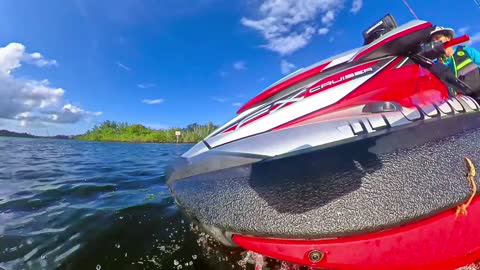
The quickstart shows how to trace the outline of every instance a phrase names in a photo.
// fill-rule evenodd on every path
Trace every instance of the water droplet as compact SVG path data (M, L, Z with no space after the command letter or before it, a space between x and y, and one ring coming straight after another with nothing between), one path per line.
M178 265L177 269L182 269L182 265Z
M127 251L124 256L127 257Z
M118 218L122 220L123 218L123 216L121 216Z
M97 264L96 269L96 270L100 270L101 269L101 265Z
M193 265L193 261L191 261L190 260L189 265Z
M196 260L197 259L197 255L192 255L193 260Z
M174 260L174 265L178 265L180 263L176 260Z
M115 246L118 250L120 248L120 244L116 243L118 244L115 244Z

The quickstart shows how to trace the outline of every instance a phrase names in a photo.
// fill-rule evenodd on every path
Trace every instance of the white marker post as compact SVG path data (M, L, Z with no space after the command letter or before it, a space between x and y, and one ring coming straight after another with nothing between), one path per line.
M179 137L181 136L181 131L175 131L176 138L177 140L177 145L179 141Z

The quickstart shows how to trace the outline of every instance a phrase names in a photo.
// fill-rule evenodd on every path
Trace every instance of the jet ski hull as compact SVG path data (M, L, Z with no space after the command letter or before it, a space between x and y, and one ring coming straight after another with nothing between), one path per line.
M195 220L220 241L227 245L235 245L231 238L233 234L290 239L315 239L361 235L415 222L453 208L467 200L471 192L470 184L465 177L464 157L470 157L474 163L480 163L480 114L477 104L472 107L460 100L465 111L451 115L443 114L431 118L420 109L421 118L395 127L395 123L388 123L389 116L382 115L388 127L383 129L360 132L354 137L317 147L307 148L279 156L245 164L198 174L190 170L192 175L180 178L171 178L168 183L179 205ZM214 159L218 164L222 161L221 152ZM193 164L189 163L189 168L194 168ZM203 165L212 168L216 166Z
M266 239L237 235L233 235L233 240L244 248L275 258L299 264L327 269L390 270L416 269L421 270L448 270L457 269L480 259L480 250L477 245L480 241L480 198L476 197L470 206L466 216L456 216L455 209L449 210L429 218L410 224L393 229L359 236L334 239L304 240Z

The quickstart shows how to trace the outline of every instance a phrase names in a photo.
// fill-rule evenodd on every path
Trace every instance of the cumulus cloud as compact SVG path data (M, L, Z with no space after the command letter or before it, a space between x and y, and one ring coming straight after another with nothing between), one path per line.
M163 103L165 101L162 99L143 99L142 102L149 105L155 105Z
M354 13L354 14L358 12L362 8L363 4L363 0L353 0L352 7L350 10L350 12Z
M242 105L242 103L238 102L234 102L236 103L232 103L232 106L237 107L241 107Z
M267 42L263 47L283 55L290 54L297 50L306 46L310 41L314 33L318 32L318 29L327 28L331 26L337 15L344 7L345 0L262 0L258 10L259 19L242 18L241 23L245 26L251 28L260 32ZM360 0L354 0L351 11L355 13L361 8L363 2ZM319 19L323 25L321 28L318 24ZM323 29L319 33L327 31Z
M324 23L326 25L331 25L332 22L335 18L335 12L333 10L329 10L323 17L322 15L322 23Z
M100 113L89 112L70 104L63 105L64 89L60 88L51 87L48 80L24 80L14 77L13 72L21 67L23 63L32 64L41 67L58 65L55 60L49 60L45 58L39 53L28 54L24 45L19 43L11 43L4 47L0 47L0 118L20 121L20 124L24 126L31 122L56 123L74 123L79 121L83 116L90 115L99 115Z
M61 109L57 110L48 111L48 110L40 112L39 114L33 114L29 112L21 113L16 116L16 120L23 122L33 122L37 121L51 123L61 123L59 124L75 123L79 121L86 116L98 116L102 115L102 112L89 112L84 110L77 106L70 104L65 104Z
M237 70L245 70L246 68L246 63L243 61L238 61L233 64L233 68Z
M321 35L326 35L329 31L329 29L325 27L324 28L320 28L318 31L318 34Z
M37 53L28 54L24 56L25 61L32 64L36 65L40 67L51 66L58 66L58 64L56 60L53 60L45 59L40 53L36 52Z
M281 63L281 70L282 74L289 74L295 67L295 65L285 60L282 60Z

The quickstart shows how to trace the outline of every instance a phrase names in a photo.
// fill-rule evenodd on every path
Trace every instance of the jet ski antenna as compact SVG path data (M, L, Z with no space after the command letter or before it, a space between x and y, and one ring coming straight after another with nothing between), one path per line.
M406 0L402 0L403 2L409 10L417 20L419 19L415 12L413 10L409 5Z

